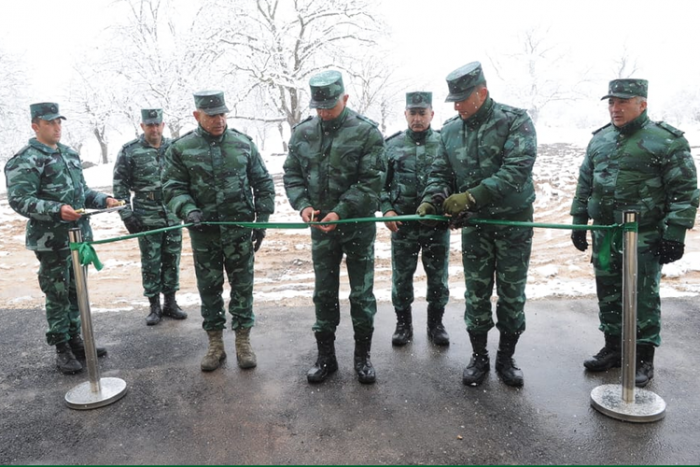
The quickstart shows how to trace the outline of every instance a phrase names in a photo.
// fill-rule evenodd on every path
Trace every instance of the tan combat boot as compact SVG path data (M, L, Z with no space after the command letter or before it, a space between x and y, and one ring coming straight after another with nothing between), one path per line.
M249 337L251 328L240 328L234 331L236 336L235 342L237 359L239 367L244 369L253 368L257 366L256 357L251 346Z
M209 339L209 347L207 353L201 361L201 371L215 371L226 358L222 336L224 331L220 330L214 330L212 331L207 331Z

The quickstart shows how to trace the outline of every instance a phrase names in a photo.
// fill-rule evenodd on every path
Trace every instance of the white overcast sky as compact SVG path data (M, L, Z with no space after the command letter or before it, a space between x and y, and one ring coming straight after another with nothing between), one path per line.
M561 0L493 0L483 1L461 0L377 0L392 30L392 58L401 65L400 72L418 86L429 88L442 97L445 93L444 77L455 68L474 60L482 61L487 79L491 76L486 51L510 50L518 46L517 33L535 27L548 28L553 39L567 50L574 63L599 64L595 78L601 81L596 95L602 96L613 71L608 64L626 48L637 61L639 76L650 80L650 103L653 109L654 98L669 99L679 88L700 83L700 71L697 3L690 0L606 0L569 1ZM12 51L24 57L29 64L33 88L31 100L59 100L73 61L79 59L82 46L88 45L113 17L112 0L32 0L4 2L0 8L0 48Z

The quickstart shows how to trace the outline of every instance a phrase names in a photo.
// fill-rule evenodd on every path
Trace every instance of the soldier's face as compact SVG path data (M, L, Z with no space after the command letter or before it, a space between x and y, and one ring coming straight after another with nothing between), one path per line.
M340 98L334 107L330 109L323 109L317 108L316 110L317 114L322 120L327 121L333 120L339 116L342 112L346 105L349 96L346 94Z
M144 132L144 138L151 146L155 147L159 147L162 141L162 136L164 127L164 123L153 123L147 124L141 123L141 127Z
M32 123L32 129L35 131L37 140L48 147L56 148L57 144L61 140L62 124L62 118L58 118L53 120L47 121L40 118L36 123Z
M415 132L420 132L425 131L429 128L434 115L432 108L414 108L412 109L408 109L404 112L406 120L410 129Z
M647 102L641 98L635 97L629 99L625 99L614 97L608 99L608 107L612 123L617 127L621 127L635 119L641 115L647 107Z
M481 88L477 88L464 100L454 103L454 108L459 114L462 119L466 120L477 112L486 99L487 94L488 92L486 88L482 87Z
M219 136L223 134L226 129L226 114L224 113L213 115L209 115L202 111L197 110L193 114L195 118L203 129L214 136Z

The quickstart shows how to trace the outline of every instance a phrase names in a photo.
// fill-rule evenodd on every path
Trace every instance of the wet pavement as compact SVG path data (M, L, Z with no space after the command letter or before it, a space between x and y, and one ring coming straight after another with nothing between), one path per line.
M97 342L109 348L109 356L100 360L101 376L122 378L129 388L125 397L106 407L84 411L71 410L64 404L65 393L88 379L87 372L67 377L55 371L53 350L44 344L44 319L42 310L1 310L0 341L0 464L569 464L700 464L700 414L699 375L700 305L696 298L663 300L663 346L656 352L656 377L648 387L667 402L666 418L654 423L624 423L601 414L590 406L590 392L600 384L620 383L620 370L590 375L583 371L582 360L602 347L603 337L597 329L596 304L590 300L529 301L526 309L528 324L515 356L525 375L525 386L519 390L502 385L493 371L478 389L461 385L461 374L471 351L462 319L462 302L449 304L445 321L453 343L447 348L432 347L425 334L425 303L414 306L415 341L403 348L392 348L390 338L395 323L392 308L383 304L378 310L372 356L379 380L375 385L359 385L352 369L353 342L347 303L342 306L342 320L336 344L340 370L322 385L308 385L304 374L315 358L311 307L257 307L258 322L251 335L259 364L255 370L240 370L236 365L232 331L224 333L229 358L222 369L203 374L198 367L207 345L198 311L189 309L190 318L182 322L167 319L154 328L145 326L146 309L92 315ZM498 344L495 328L489 335L492 361Z

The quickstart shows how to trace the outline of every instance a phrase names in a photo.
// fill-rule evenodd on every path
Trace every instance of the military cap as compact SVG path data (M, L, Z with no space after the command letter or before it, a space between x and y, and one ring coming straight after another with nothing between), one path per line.
M49 121L54 120L58 118L65 120L66 118L60 114L59 107L57 103L47 102L42 103L35 103L30 105L31 119L39 118L43 120Z
M458 102L467 99L471 94L477 85L486 83L480 62L474 61L455 70L448 75L446 79L448 85L449 93L445 102Z
M309 82L311 93L310 108L329 109L333 108L337 103L339 98L344 95L344 87L341 73L334 70L329 70L317 74L311 77Z
M194 97L196 108L201 110L208 115L216 115L230 112L224 101L224 92L216 90L205 90L194 93Z
M644 79L617 79L609 82L609 87L608 94L602 97L601 100L602 100L612 97L627 99L634 97L647 97L648 89L648 81Z
M141 109L142 123L147 124L158 124L162 123L163 119L163 114L162 109Z
M432 106L432 92L407 92L406 95L406 109L421 108L428 108Z

